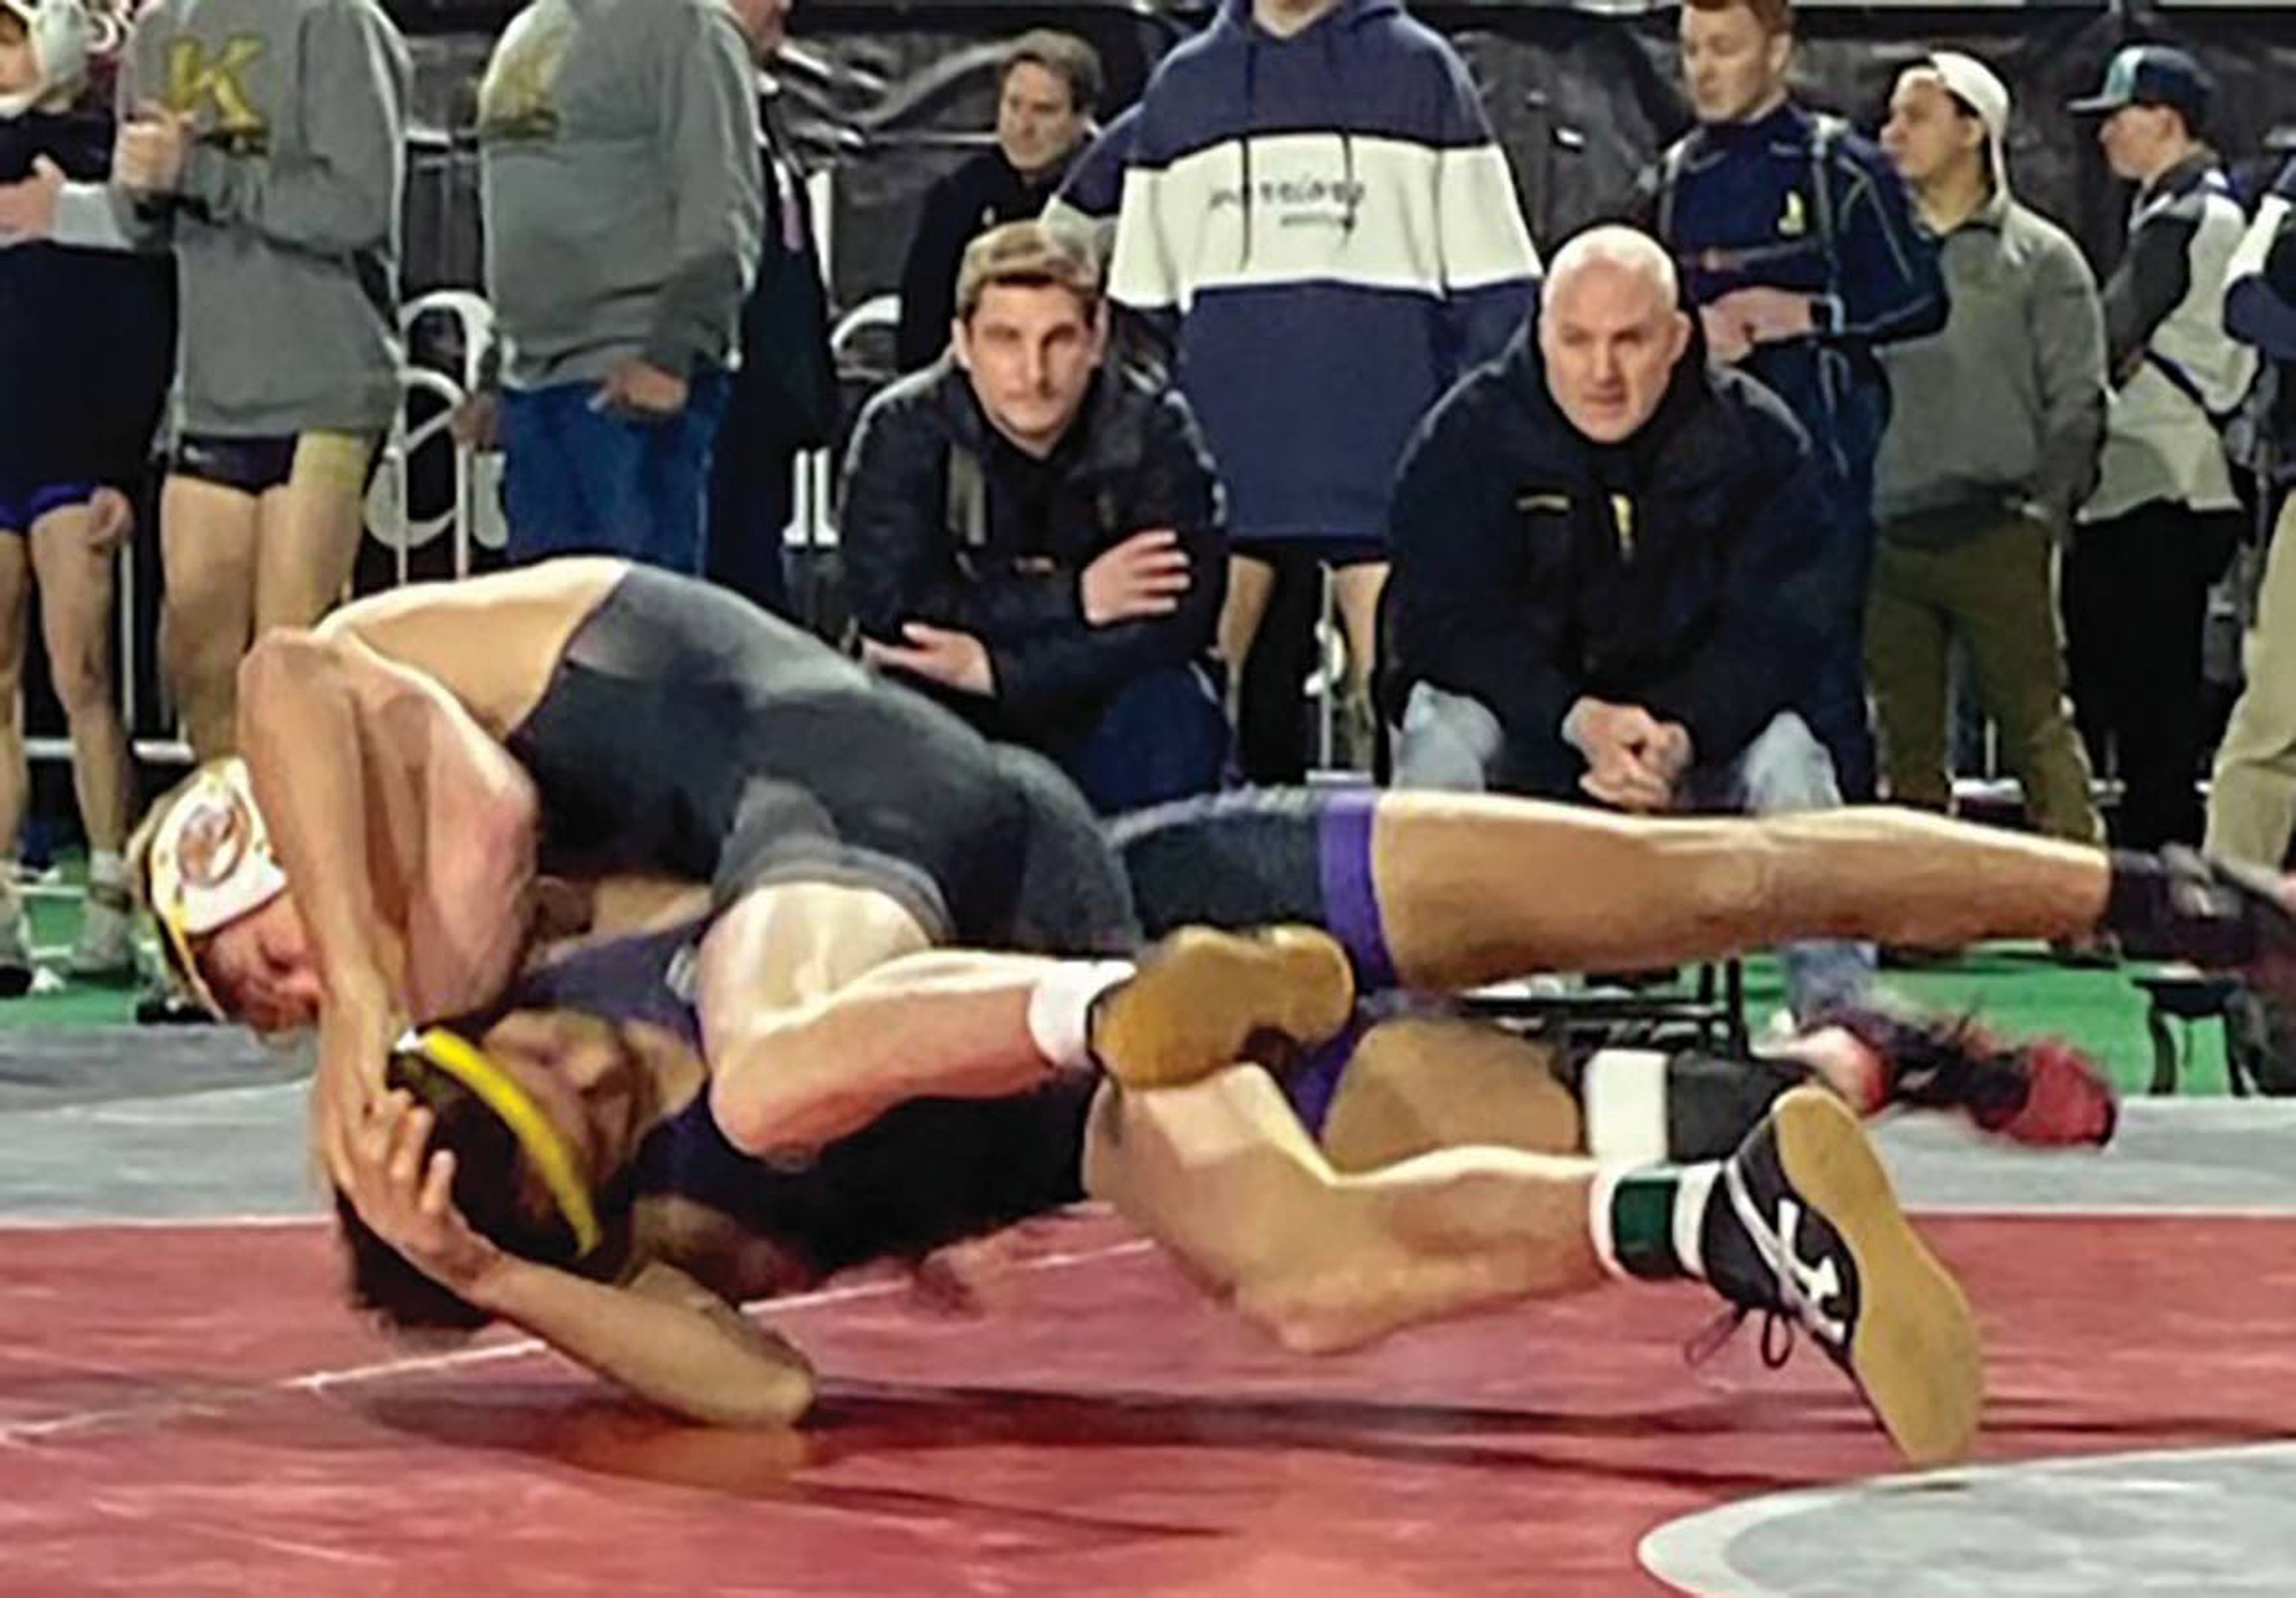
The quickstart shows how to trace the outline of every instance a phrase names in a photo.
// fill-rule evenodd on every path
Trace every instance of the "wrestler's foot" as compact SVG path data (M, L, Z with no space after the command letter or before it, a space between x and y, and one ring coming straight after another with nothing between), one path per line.
M1088 1035L1093 1055L1111 1075L1129 1087L1181 1085L1246 1059L1281 1069L1302 1051L1335 1035L1351 1017L1355 995L1351 967L1339 943L1311 927L1282 927L1249 934L1186 927L1161 939L1139 960L1136 974L1103 994L1093 1006Z
M1800 1326L1850 1376L1883 1428L1907 1459L1919 1466L1945 1462L1965 1454L1978 1428L1983 1388L1981 1355L1973 1315L1957 1283L1926 1248L1898 1207L1890 1182L1854 1115L1829 1091L1807 1086L1787 1092L1730 1159L1724 1162L1702 1223L1701 1245L1708 1280L1742 1313L1758 1310Z
M2283 1002L2296 1002L2296 881L2256 867L2209 856L2173 844L2155 858L2116 856L2105 930L2117 934L2126 952L2146 958L2188 960L2209 969L2239 973L2261 993Z
M1879 1060L1882 1069L1882 1102L1933 1108L1959 1108L1982 1129L2023 1143L2051 1146L2107 1143L2117 1124L2117 1099L2112 1087L2091 1059L2062 1039L2007 1042L1968 1017L1951 1017L1865 1003L1838 1007L1816 1017L1815 1026L1838 1026L1849 1034Z

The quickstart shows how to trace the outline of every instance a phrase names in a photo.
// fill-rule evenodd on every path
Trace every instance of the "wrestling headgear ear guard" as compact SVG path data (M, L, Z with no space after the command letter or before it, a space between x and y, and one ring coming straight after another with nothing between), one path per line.
M436 1109L439 1102L428 1079L434 1074L451 1080L477 1099L507 1127L521 1152L541 1179L576 1242L578 1257L589 1255L603 1238L594 1201L570 1145L527 1090L482 1050L455 1033L442 1027L430 1027L404 1036L394 1049L387 1071L387 1081Z
M17 17L25 28L37 71L37 81L29 89L0 96L0 119L12 119L20 116L59 88L76 87L86 80L94 30L90 16L81 0L0 0L0 8Z
M199 969L193 942L262 907L286 890L288 883L275 858L242 761L227 757L202 767L179 793L153 830L148 853L148 899L160 931L160 946L177 977L205 1008L220 1017L226 1014Z

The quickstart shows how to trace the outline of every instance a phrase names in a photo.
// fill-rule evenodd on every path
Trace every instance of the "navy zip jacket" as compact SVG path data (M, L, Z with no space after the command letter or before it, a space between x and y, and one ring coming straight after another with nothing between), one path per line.
M1654 416L1623 445L1595 446L1570 424L1551 398L1532 323L1497 360L1470 375L1440 402L1409 448L1396 493L1390 602L1397 689L1423 682L1478 699L1496 713L1508 737L1498 786L1535 793L1571 792L1584 761L1562 737L1562 721L1580 696L1638 705L1688 728L1700 764L1732 759L1810 682L1848 597L1827 519L1827 480L1804 432L1777 398L1738 372L1709 369L1701 341L1693 338Z
M144 476L173 366L173 275L168 259L37 243L0 249L0 495L63 484L110 485L133 492ZM74 180L101 181L108 176L113 136L113 119L102 109L31 112L0 122L0 184L29 177L36 157L45 155Z
M1130 370L1104 364L1066 434L1043 461L1024 454L986 420L967 375L947 358L884 389L862 413L847 461L840 545L855 619L863 636L899 644L903 622L918 620L972 634L988 648L997 690L990 714L968 696L951 701L994 733L1029 743L1095 714L1111 694L1141 674L1207 655L1225 590L1226 551L1220 485L1187 407L1177 392ZM1137 531L1171 527L1190 558L1191 583L1173 614L1098 627L1086 623L1081 608L1080 576L1095 557ZM953 473L978 483L978 527L965 527L963 482L952 491Z
M1822 163L1813 159L1817 118L1789 101L1754 122L1699 126L1644 176L1638 219L1663 241L1677 259L1688 301L1702 307L1739 288L1767 285L1817 298L1816 335L1759 345L1740 366L1784 400L1820 446L1833 450L1860 509L1870 504L1871 473L1888 412L1886 379L1872 353L1874 345L1939 332L1947 321L1948 300L1933 240L1918 223L1900 177L1876 144L1844 126L1837 128Z

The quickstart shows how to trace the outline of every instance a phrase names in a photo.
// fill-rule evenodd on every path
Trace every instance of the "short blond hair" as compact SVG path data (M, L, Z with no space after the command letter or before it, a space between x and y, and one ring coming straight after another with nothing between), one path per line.
M957 276L955 312L960 322L971 322L986 291L994 286L1061 287L1073 293L1088 317L1098 310L1103 294L1100 270L1089 242L1067 230L1052 227L1036 219L1003 224L976 237L964 251Z

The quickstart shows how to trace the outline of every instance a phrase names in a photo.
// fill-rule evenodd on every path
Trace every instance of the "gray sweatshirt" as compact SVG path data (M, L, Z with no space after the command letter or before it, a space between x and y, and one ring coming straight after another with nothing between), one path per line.
M2095 479L2107 395L2104 330L2096 281L2072 240L2057 227L2001 192L1941 241L1940 261L1951 306L1947 325L1936 334L1883 347L1877 352L1890 377L1894 407L1876 465L1875 510L1885 536L1902 543L1938 548L1987 531L2002 509L2021 510L2063 531Z
M143 245L174 249L180 294L176 425L182 431L238 437L291 435L311 428L380 433L398 408L398 270L409 65L404 41L374 0L159 0L137 20L123 57L118 102L123 119L151 101L193 117L195 138L176 196L137 203L118 189L111 196L122 227Z
M480 91L487 284L505 341L504 383L521 389L600 379L619 359L635 354L675 375L734 364L741 306L757 266L762 222L756 73L743 34L721 0L536 0L512 22L495 51Z

